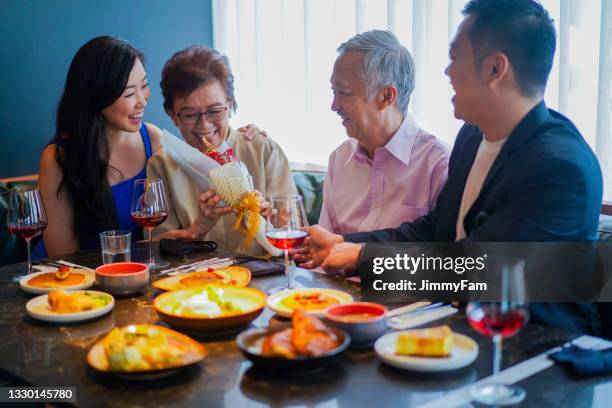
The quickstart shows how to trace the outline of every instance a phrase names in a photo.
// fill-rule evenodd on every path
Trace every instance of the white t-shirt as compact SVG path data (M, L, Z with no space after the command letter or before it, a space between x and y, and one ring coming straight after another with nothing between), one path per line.
M466 182L462 197L461 204L456 226L456 240L464 239L466 235L463 224L465 216L472 206L477 198L479 194L485 179L489 172L491 167L507 138L502 139L494 142L489 142L483 137Z

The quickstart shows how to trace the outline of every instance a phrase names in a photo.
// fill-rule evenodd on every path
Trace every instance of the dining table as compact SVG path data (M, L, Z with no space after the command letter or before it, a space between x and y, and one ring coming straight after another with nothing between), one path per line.
M95 320L70 324L54 324L35 320L27 314L25 305L34 295L26 293L13 280L13 276L25 272L25 263L0 266L0 387L73 387L76 396L69 405L89 407L264 407L268 406L381 407L446 406L471 404L464 394L470 385L490 376L492 371L492 342L473 330L462 311L427 325L447 324L455 332L467 335L478 343L479 353L475 361L469 366L451 371L435 373L414 372L391 367L382 362L371 348L346 350L332 364L307 371L281 372L255 365L243 356L235 341L237 332L214 333L192 332L186 333L205 346L208 355L202 362L179 371L173 376L161 379L133 380L96 372L87 365L86 356L89 348L114 327L144 323L165 325L153 307L153 301L161 292L151 286L137 296L117 297L112 312ZM517 406L538 407L605 407L612 401L612 375L580 379L559 365L549 364L543 369L515 382L526 390L526 399ZM503 341L502 375L508 369L576 339L582 335L529 323L518 334ZM293 281L296 287L332 288L349 292L357 301L362 297L359 283L295 267ZM218 251L180 256L163 256L173 267L213 257L233 257L234 254ZM83 250L60 259L93 268L102 264L100 251ZM284 275L253 277L249 286L265 291L284 283ZM282 319L266 307L262 314L251 323L251 327L265 327ZM132 249L132 260L145 259L147 247L139 244Z

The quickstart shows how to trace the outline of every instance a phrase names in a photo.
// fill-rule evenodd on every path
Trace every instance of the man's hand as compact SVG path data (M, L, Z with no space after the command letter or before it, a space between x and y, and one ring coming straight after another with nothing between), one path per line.
M345 242L334 245L322 264L322 268L330 275L335 276L350 276L355 274L362 246L362 244Z
M265 131L260 130L255 124L249 124L247 125L242 127L238 129L237 128L237 132L241 133L243 137L250 141L254 139L257 135L261 134L263 137L267 137L267 132Z
M312 259L310 253L310 249L309 245L310 243L310 239L311 238L307 237L304 242L302 247L291 249L290 248L289 253L292 258L297 264L299 266L306 269L310 269L314 268L311 261Z
M305 240L305 244L309 247L298 249L292 252L296 261L302 263L298 266L308 269L311 269L321 265L334 245L344 242L344 240L342 236L330 232L317 224L306 229L310 236Z

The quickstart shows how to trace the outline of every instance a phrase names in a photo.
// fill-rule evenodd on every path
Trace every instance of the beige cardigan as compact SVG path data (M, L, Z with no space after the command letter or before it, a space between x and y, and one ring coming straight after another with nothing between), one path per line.
M253 179L254 186L266 199L272 194L292 194L297 192L288 161L279 145L271 139L259 135L250 142L233 129L231 129L227 141L228 145L234 152L237 158L246 165ZM169 203L169 215L166 221L154 230L154 236L171 230L188 228L194 221L198 214L198 199L200 194L206 190L200 191L196 185L165 150L162 149L149 159L147 166L147 178L158 178L164 180ZM241 254L256 255L263 255L267 252L254 241L247 250L243 245L243 238L240 233L232 228L236 220L235 214L231 213L223 216L208 233L205 239L216 241L220 249L224 249ZM207 184L214 189L211 179L208 176Z

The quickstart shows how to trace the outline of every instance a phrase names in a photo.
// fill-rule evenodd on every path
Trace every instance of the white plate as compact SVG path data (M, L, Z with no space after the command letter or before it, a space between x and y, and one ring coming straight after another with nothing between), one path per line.
M95 282L95 272L93 271L76 268L72 271L84 274L86 279L81 283L76 285L56 287L54 288L43 288L29 285L28 282L33 278L48 273L55 273L56 269L33 273L25 276L19 282L21 289L28 293L37 294L45 294L55 290L78 290L87 289L93 286Z
M398 332L392 332L385 335L377 340L374 347L375 351L381 360L386 363L397 368L420 372L437 372L455 370L466 366L472 363L476 358L478 354L478 346L476 342L469 337L458 333L453 333L453 347L450 356L438 358L434 357L405 356L396 354L396 349L397 337L403 333L408 333L411 331L402 331Z
M347 304L353 302L353 297L348 293L338 290L326 288L299 288L295 289L290 289L275 293L267 298L267 306L276 313L281 316L287 317L291 317L294 310L282 304L282 300L289 296L299 293L305 293L318 292L327 296L332 297L338 300L339 304ZM314 311L308 311L309 314L319 317L324 317L325 309Z
M114 305L114 299L111 295L104 292L88 290L83 290L79 291L70 291L70 293L81 292L88 292L96 295L105 296L110 298L110 303L103 307L87 311L72 313L58 313L51 311L48 301L48 296L47 294L36 297L27 302L26 309L29 315L34 318L40 320L57 323L62 323L77 322L92 319L104 315L113 309Z

